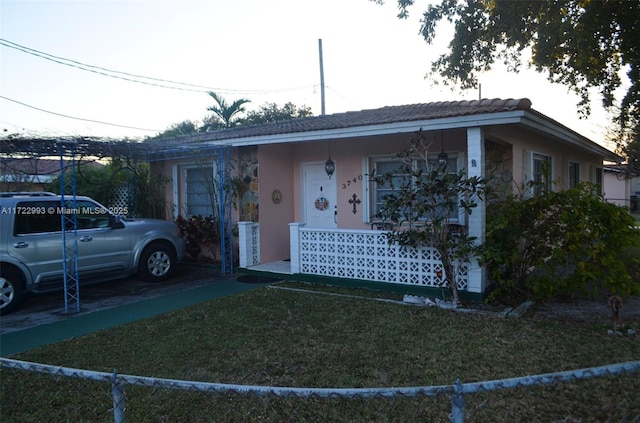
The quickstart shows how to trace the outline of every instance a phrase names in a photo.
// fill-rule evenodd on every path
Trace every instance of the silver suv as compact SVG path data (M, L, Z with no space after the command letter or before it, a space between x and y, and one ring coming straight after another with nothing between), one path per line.
M65 196L65 205L61 204L61 197L52 193L40 192L0 193L0 314L6 314L16 309L24 295L31 293L42 293L63 289L63 259L62 214L66 223L70 215L75 215L77 248L78 280L83 284L123 278L137 273L142 279L149 281L161 281L169 277L176 267L176 263L184 257L185 245L177 225L171 222L153 219L133 219L122 217L124 210L110 209L87 197L77 196L73 204L73 197ZM73 217L67 229L67 243L73 228Z

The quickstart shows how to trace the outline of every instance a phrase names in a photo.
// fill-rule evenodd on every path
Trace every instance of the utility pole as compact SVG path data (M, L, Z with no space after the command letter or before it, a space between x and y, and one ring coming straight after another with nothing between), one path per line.
M319 56L320 74L320 78L321 100L321 115L325 115L325 90L324 77L323 62L322 43L322 39L318 39L319 49Z

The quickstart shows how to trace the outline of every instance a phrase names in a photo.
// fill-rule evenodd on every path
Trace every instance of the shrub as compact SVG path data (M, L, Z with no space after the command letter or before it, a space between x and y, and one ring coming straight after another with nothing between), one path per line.
M210 259L216 260L215 247L218 243L218 235L217 222L213 216L204 216L199 215L186 218L178 216L176 220L186 245L186 259L189 261L207 261L203 252L205 248L208 250Z
M638 272L638 255L633 256L632 251L640 245L640 236L633 219L625 208L606 202L593 184L583 183L579 187L559 192L545 190L539 195L526 199L516 196L504 201L489 205L487 216L487 234L482 261L489 266L490 278L498 284L498 293L523 294L544 299L560 294L573 295L580 293L595 294L599 287L620 295L640 293L640 285L633 275Z

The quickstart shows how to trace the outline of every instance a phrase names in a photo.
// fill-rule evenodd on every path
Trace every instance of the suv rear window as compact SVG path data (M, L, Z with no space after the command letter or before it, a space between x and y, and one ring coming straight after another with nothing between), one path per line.
M99 206L94 202L83 200L78 200L74 208L71 202L66 202L64 208L61 207L59 202L46 201L26 201L18 203L15 208L15 214L14 235L24 235L38 233L58 232L61 231L61 213L67 213L70 217L75 214L77 230L88 229L108 228L110 215L108 211Z
M59 204L48 201L27 201L18 203L15 208L15 214L14 235L23 235L37 233L56 232L61 230L61 218L58 212Z

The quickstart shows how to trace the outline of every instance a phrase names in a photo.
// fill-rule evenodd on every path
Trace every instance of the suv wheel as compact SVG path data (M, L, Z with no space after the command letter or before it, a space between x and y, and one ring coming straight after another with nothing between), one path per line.
M11 269L2 270L0 277L0 315L5 315L17 309L22 299L24 292L24 286L18 271Z
M176 255L172 247L165 243L161 242L154 242L147 246L143 251L141 255L138 273L141 279L146 281L157 282L167 279L173 271L176 263Z

